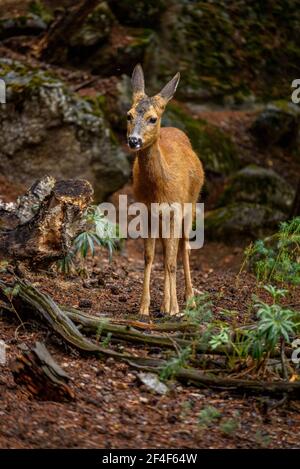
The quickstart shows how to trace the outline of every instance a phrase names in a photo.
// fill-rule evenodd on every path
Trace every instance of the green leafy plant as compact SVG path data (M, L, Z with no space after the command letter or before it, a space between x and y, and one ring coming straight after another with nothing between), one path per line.
M291 284L300 284L300 217L297 217L288 222L281 223L279 231L272 236L263 240L259 240L249 246L245 251L245 258L241 270L247 265L254 270L258 280L263 282L272 281L285 282Z
M192 323L197 324L201 324L206 323L211 321L213 316L212 313L212 302L208 293L204 293L194 297L189 300L186 305L184 312L185 319Z
M288 293L288 290L286 289L280 289L272 285L265 285L264 288L271 296L273 300L273 303L277 303L277 302L280 298L284 298Z
M82 218L81 223L83 230L74 240L72 247L66 257L58 262L58 269L63 273L68 274L73 271L80 272L83 268L82 263L89 255L93 257L97 246L103 247L108 250L110 260L111 260L113 252L121 243L118 226L110 222L104 215L98 206L92 205L85 212Z
M168 361L167 362L161 370L160 374L160 378L165 381L173 377L182 367L186 366L191 355L191 349L192 348L188 347L184 349L183 349L179 352L177 357L173 357Z
M227 326L222 325L219 333L215 334L210 340L209 343L212 349L216 349L218 347L223 345L227 345L231 343L230 332L230 328Z
M211 425L213 422L221 417L221 413L219 410L212 406L207 406L201 410L198 416L198 423L201 427L206 426L204 427Z
M112 336L112 333L108 333L104 340L101 342L101 346L105 348L108 348L110 344Z
M234 436L236 433L239 427L238 421L237 420L233 418L229 418L220 423L219 428L223 434L224 434L227 436Z
M184 312L185 318L190 322L200 327L199 328L195 335L195 345L197 343L204 347L215 349L220 346L229 346L235 349L236 347L231 338L232 332L225 321L215 320L212 311L213 303L208 293L204 293L195 297L188 303ZM225 310L218 313L226 318L231 315L235 316L237 312Z
M270 445L271 439L269 435L260 430L258 430L255 434L255 436L254 437L256 442L259 447L267 447Z
M263 287L272 297L273 303L270 305L259 298L254 298L254 306L258 320L255 328L249 329L244 331L243 341L241 342L243 350L243 355L249 354L254 358L259 360L271 353L275 351L276 347L279 347L283 340L289 344L299 329L300 312L287 308L280 304L279 300L286 295L287 291L282 289L278 289L272 285L268 285Z
M258 299L255 305L258 321L256 333L256 338L261 340L264 345L264 349L268 352L274 351L280 340L283 339L288 343L290 342L290 338L294 336L300 324L299 322L299 314L293 310L284 307L277 302L280 297L285 296L286 292L285 290L279 290L272 286L265 286L264 288L273 296L273 304L270 305Z
M300 322L300 313L284 306L279 302L287 295L288 291L284 289L280 289L272 285L267 285L263 287L270 295L272 299L272 305L254 296L252 308L256 311L257 321L254 328L252 325L242 328L238 327L230 327L221 323L213 322L209 325L210 335L208 343L212 350L226 345L232 352L226 356L234 363L234 356L240 359L250 356L259 361L266 357L282 345L282 342L289 344L295 336L299 330ZM226 348L224 350L226 354Z

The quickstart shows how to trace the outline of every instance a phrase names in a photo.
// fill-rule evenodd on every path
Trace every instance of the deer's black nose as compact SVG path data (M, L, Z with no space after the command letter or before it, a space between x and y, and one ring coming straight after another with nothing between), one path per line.
M129 136L128 141L129 147L133 149L137 149L141 147L142 145L142 140L141 138L133 137L134 136L130 137Z

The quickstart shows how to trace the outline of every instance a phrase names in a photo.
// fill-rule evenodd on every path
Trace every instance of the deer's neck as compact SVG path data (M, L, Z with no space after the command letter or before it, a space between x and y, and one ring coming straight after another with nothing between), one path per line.
M157 139L153 144L145 149L138 152L138 157L139 167L142 174L143 178L155 183L158 179L163 180L167 177L167 170L166 163L159 145L159 140Z

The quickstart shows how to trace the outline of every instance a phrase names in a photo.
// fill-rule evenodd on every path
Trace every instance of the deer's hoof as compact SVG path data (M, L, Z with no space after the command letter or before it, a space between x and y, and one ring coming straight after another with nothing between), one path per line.
M186 296L186 304L189 308L194 309L196 308L196 304L195 300L193 296Z
M175 316L179 314L179 307L177 306L173 308L172 307L169 314L172 316Z

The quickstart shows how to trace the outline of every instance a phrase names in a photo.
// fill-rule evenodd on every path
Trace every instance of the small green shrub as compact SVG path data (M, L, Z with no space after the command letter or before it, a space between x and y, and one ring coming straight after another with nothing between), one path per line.
M223 434L224 434L227 436L234 436L236 433L239 427L238 421L232 418L230 418L225 420L220 424L219 428Z
M280 302L288 293L288 290L277 288L272 285L267 285L263 288L268 292L272 299L272 304L269 304L259 298L255 297L252 307L256 313L257 321L254 325L250 325L242 328L238 325L230 327L226 321L214 320L211 312L212 302L206 297L197 298L196 304L201 306L192 313L187 308L186 315L192 314L192 318L197 321L199 328L199 332L195 336L195 340L200 344L212 349L222 348L228 359L228 364L234 366L236 359L244 359L250 356L259 363L270 354L274 353L276 348L280 347L283 340L288 345L300 330L300 312L283 306ZM225 317L230 312L226 311Z
M184 313L185 318L190 322L197 325L207 323L211 321L213 316L212 313L212 302L208 293L204 293L194 297L188 300Z
M219 410L212 406L208 406L203 409L200 412L198 416L198 423L201 427L204 426L208 426L212 424L213 422L221 417L221 413Z
M161 370L160 374L160 378L165 381L173 377L182 367L186 366L191 355L191 351L190 347L188 347L180 351L177 357L173 357L168 361L167 362Z
M110 222L104 215L98 206L92 206L88 207L83 216L81 222L83 229L81 233L74 239L72 247L70 251L64 259L58 261L58 270L68 275L72 271L77 273L85 269L83 263L89 255L94 256L96 246L102 246L108 250L110 261L114 250L120 245L121 241L119 234L118 226Z
M244 355L248 353L254 358L258 360L269 354L274 352L277 347L279 347L282 340L289 344L299 330L299 326L300 312L284 307L279 303L279 299L286 295L286 290L281 290L269 285L264 287L266 291L268 291L272 297L273 303L270 305L258 298L255 299L254 307L256 311L258 321L256 328L246 331L244 343Z
M264 240L259 240L249 246L245 251L245 258L241 271L247 264L254 272L258 280L264 282L274 281L297 285L300 284L300 217L297 217L288 222L281 223L279 231L271 237Z

